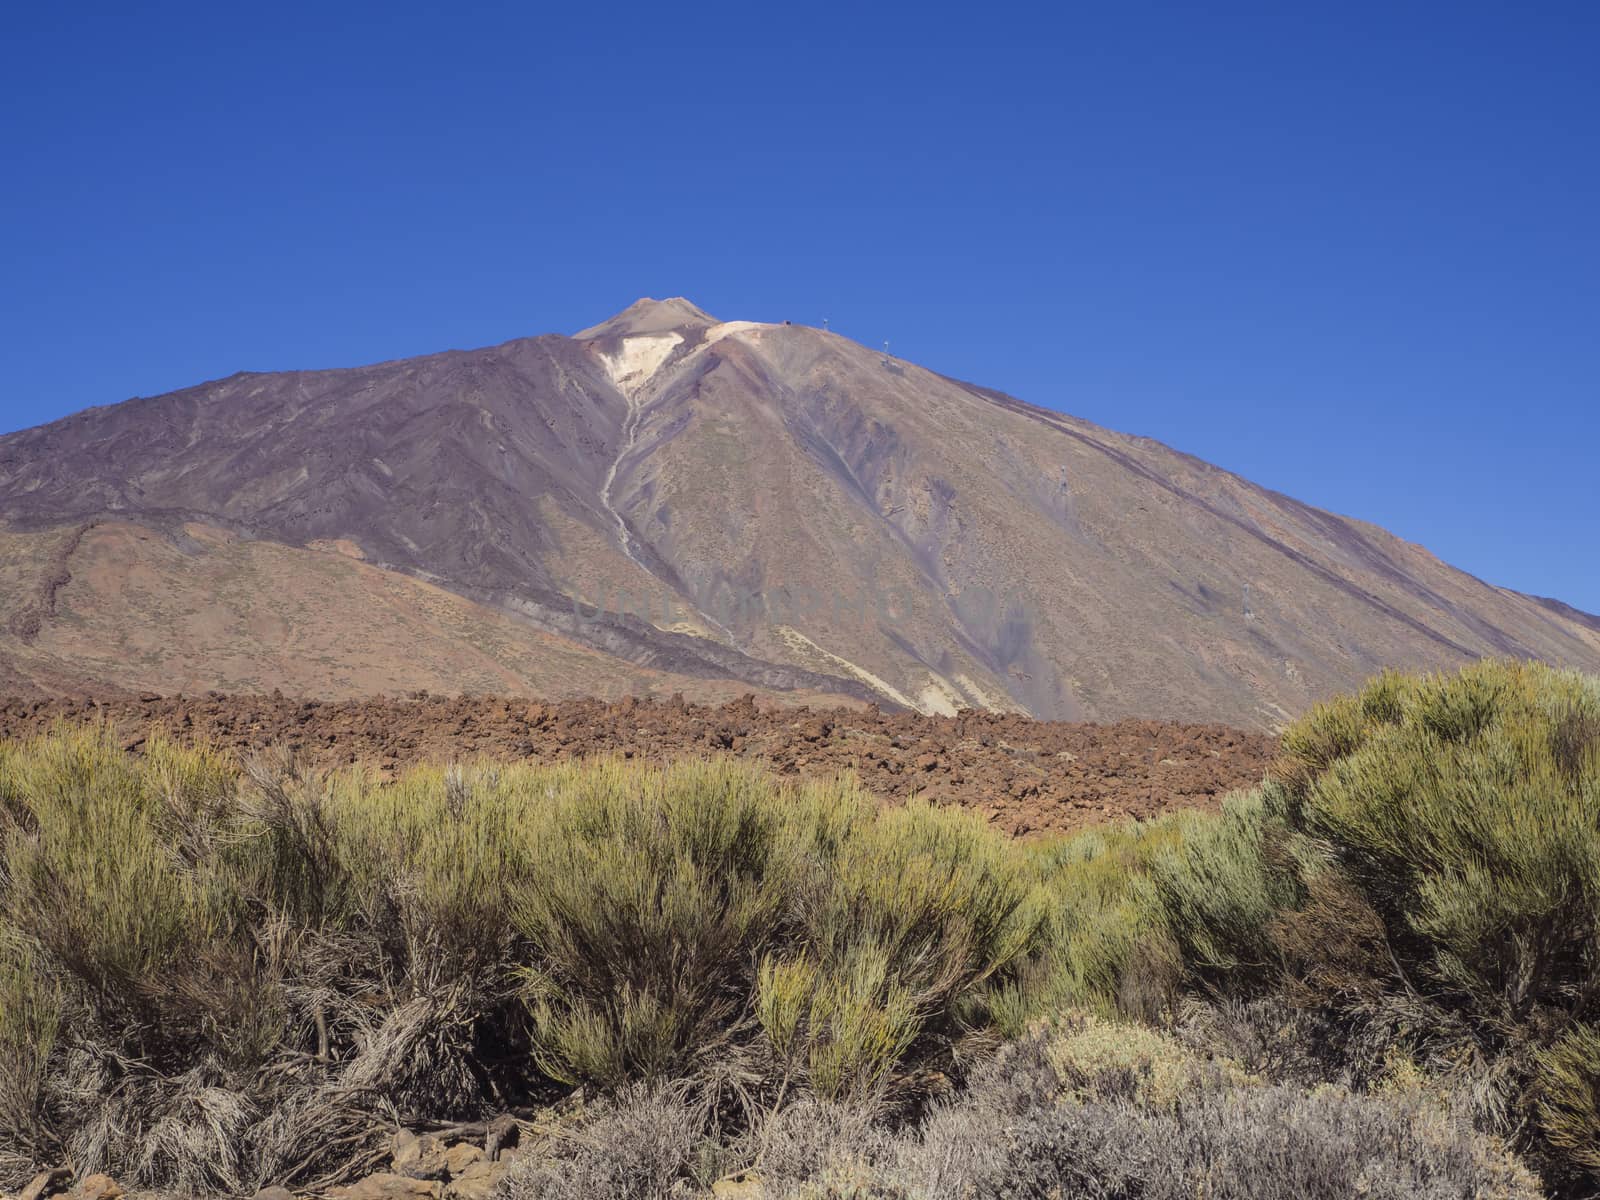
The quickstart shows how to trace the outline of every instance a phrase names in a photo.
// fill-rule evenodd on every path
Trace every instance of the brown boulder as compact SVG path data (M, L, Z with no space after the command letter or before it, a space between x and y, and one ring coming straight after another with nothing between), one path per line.
M393 1173L414 1179L443 1181L449 1179L450 1171L443 1142L433 1135L418 1135L406 1130L400 1130L394 1135L391 1165Z
M832 732L832 724L823 717L815 717L803 723L800 730L801 735L807 742L817 742L826 739Z
M455 1200L487 1200L496 1190L510 1166L508 1161L491 1162L480 1158L470 1164L445 1187L445 1197Z
M453 1179L474 1165L486 1160L485 1151L474 1145L464 1142L459 1142L442 1151L442 1158L449 1176Z
M97 1173L87 1177L79 1183L72 1193L76 1200L117 1200L125 1194L122 1188L107 1174Z

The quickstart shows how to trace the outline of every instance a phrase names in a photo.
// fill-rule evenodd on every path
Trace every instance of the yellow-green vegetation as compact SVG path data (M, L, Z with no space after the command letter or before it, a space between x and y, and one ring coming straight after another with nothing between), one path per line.
M1085 1104L1113 1088L1122 1088L1141 1106L1169 1110L1198 1088L1219 1084L1241 1086L1261 1082L1226 1057L1203 1058L1168 1033L1146 1025L1107 1020L1089 1013L1069 1014L1041 1028L1045 1052L1062 1084L1064 1096Z
M241 774L221 756L156 740L135 760L96 731L78 729L5 749L0 765L4 876L0 876L0 1043L7 1051L0 1135L44 1160L63 1151L163 1186L130 1146L104 1145L111 1119L84 1112L73 1046L236 1096L242 1112L280 1106L290 1083L324 1094L358 1145L381 1133L385 1111L455 1117L556 1083L618 1088L639 1080L715 1078L749 1097L768 1085L870 1101L907 1072L944 1069L993 1026L991 996L1022 1012L1021 982L1044 952L1046 895L1022 850L969 814L914 805L887 810L849 781L794 787L727 760L653 768L613 761L552 767L484 766L416 771L389 785L359 770L323 777L260 762ZM276 1162L257 1159L199 1178L230 1191L270 1175Z
M1383 675L1360 692L1320 707L1284 734L1284 761L1257 794L1230 802L1220 820L1153 865L1163 915L1193 984L1237 995L1278 993L1325 1018L1329 1052L1345 1072L1376 1081L1385 1057L1398 1048L1468 1090L1484 1121L1519 1138L1555 1187L1581 1193L1595 1186L1600 1128L1600 971L1600 680L1534 663L1483 662L1448 676Z
M1274 777L1210 815L1187 813L1053 841L1011 842L965 811L879 804L848 779L801 786L725 760L654 767L610 760L553 767L473 765L417 770L390 784L358 769L326 776L153 740L137 759L94 730L65 730L0 752L0 1187L47 1160L112 1171L129 1184L208 1193L325 1184L376 1154L396 1121L477 1117L570 1093L688 1105L669 1125L717 1145L668 1148L663 1163L766 1161L762 1131L803 1110L873 1134L878 1149L1029 1109L1018 1096L937 1118L988 1072L1000 1046L1028 1046L1052 1101L1037 1113L1040 1163L1099 1153L1091 1114L1121 1104L1127 1154L1153 1154L1165 1138L1192 1138L1197 1113L1231 1131L1201 1155L1306 1154L1322 1164L1305 1197L1395 1166L1364 1157L1366 1136L1419 1155L1398 1197L1468 1180L1496 1135L1513 1140L1558 1195L1583 1196L1600 1174L1600 681L1529 664L1483 663L1450 677L1385 676L1291 728Z

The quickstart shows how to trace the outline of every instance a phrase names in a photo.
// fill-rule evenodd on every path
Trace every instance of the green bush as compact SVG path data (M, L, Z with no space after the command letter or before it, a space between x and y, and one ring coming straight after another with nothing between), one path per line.
M1016 964L1038 948L1043 907L1011 844L969 814L919 806L882 810L851 785L781 789L749 768L723 763L679 765L662 772L595 766L573 776L538 816L543 829L513 919L533 958L524 974L542 1068L557 1078L616 1086L630 1079L668 1077L728 1053L730 1042L747 1041L753 1019L785 1076L832 1096L876 1090L920 1043L988 1025L987 990L1013 981Z
M1585 1017L1600 1005L1600 870L1600 737L1579 754L1563 746L1571 728L1600 717L1600 703L1582 678L1529 664L1480 664L1451 679L1381 679L1354 701L1362 710L1349 748L1320 771L1307 770L1294 786L1298 826L1325 850L1333 867L1354 883L1376 911L1412 985L1508 1034L1541 1013ZM1341 717L1321 712L1310 719L1312 727Z
M1600 1007L1600 680L1532 663L1484 661L1449 676L1380 676L1359 693L1321 706L1283 736L1285 757L1253 818L1264 834L1258 851L1237 807L1210 836L1190 836L1190 849L1163 878L1194 877L1194 886L1162 890L1168 915L1194 965L1258 989L1272 981L1247 969L1264 953L1282 958L1282 982L1304 1002L1342 1014L1352 1040L1393 1038L1440 1062L1481 1060L1499 1088L1486 1108L1502 1110L1507 1128L1519 1127L1559 1183L1596 1170L1589 1146L1600 1127L1596 1069L1579 1048L1591 1045Z
M885 810L850 781L798 787L726 761L651 768L611 761L544 768L487 765L417 770L390 784L359 769L323 776L271 758L238 769L222 755L152 740L143 758L126 756L102 730L68 730L0 752L0 1143L114 1172L128 1184L217 1192L336 1179L341 1161L371 1153L398 1112L465 1119L559 1082L622 1089L638 1081L687 1080L714 1093L730 1085L749 1102L802 1089L831 1096L880 1097L993 1041L998 997L1028 1008L1028 974L1044 958L1041 891L1026 852L968 814L917 806ZM24 1171L0 1159L0 1186Z
M363 928L392 930L398 941L391 949L415 990L431 990L461 976L495 972L519 951L514 919L516 904L536 871L535 854L547 792L563 787L559 774L535 781L518 769L418 767L386 787L355 774L331 781L331 795L306 807L327 811L332 864L322 877L339 881L320 909Z
M1578 1166L1600 1174L1600 1029L1591 1024L1574 1024L1553 1044L1537 1052L1535 1091L1539 1123L1550 1143Z
M144 763L137 766L106 737L93 731L71 731L49 738L0 762L6 799L5 918L13 937L80 987L80 997L102 1020L127 1031L137 1056L170 1068L186 1066L208 1051L248 1059L275 1040L273 989L261 975L242 895L233 887L232 840L217 821L214 804L225 768L218 756L154 741Z
M1028 965L1044 945L1044 903L1016 848L970 813L914 805L876 813L805 888L798 939L790 956L774 955L763 963L757 998L758 1017L789 1073L799 1069L819 1094L830 1099L870 1093L926 1038L948 1043L996 1023L996 1002L1012 1002L1029 977Z
M42 1094L51 1057L59 1037L62 1014L61 996L38 958L24 940L0 926L0 1134L9 1133L12 1152L40 1145L45 1131L40 1125ZM0 1149L0 1170L6 1170L5 1151Z
M1026 966L1021 986L994 1001L1007 1036L1020 1036L1037 1017L1069 1007L1155 1019L1170 1006L1179 978L1178 954L1150 877L1153 862L1180 845L1183 829L1170 817L1150 822L1100 827L1061 840L1028 844L1029 866L1045 890L1048 907L1044 953Z
M1180 837L1152 863L1151 877L1167 924L1177 943L1187 968L1214 986L1236 989L1250 981L1272 980L1278 972L1279 954L1271 929L1279 913L1299 903L1300 892L1293 874L1276 859L1283 854L1280 787L1270 782L1260 788L1227 797L1220 816L1187 812L1175 818Z
M716 1055L746 1014L761 950L794 937L797 917L790 904L804 867L811 804L777 799L768 780L751 770L727 762L683 765L650 774L611 763L571 775L537 814L544 835L532 844L533 865L512 915L533 956L525 975L543 1069L560 1079L618 1085L630 1079L680 1075L694 1055Z

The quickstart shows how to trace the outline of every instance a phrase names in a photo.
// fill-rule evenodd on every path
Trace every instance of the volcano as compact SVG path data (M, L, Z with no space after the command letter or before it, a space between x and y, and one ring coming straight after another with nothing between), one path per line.
M1316 509L1169 448L927 370L827 331L797 325L720 320L682 298L642 301L572 336L550 335L349 369L249 374L100 408L0 438L0 692L273 690L329 698L417 690L568 696L672 695L712 700L747 693L799 703L870 703L945 715L971 706L1070 721L1156 716L1269 729L1384 667L1445 668L1487 655L1528 657L1600 671L1600 618L1480 581L1378 527Z

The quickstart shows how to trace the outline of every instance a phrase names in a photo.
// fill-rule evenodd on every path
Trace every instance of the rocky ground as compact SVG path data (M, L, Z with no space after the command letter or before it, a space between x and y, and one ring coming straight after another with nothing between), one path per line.
M874 794L896 801L917 793L935 802L971 806L1014 835L1064 831L1112 818L1152 816L1171 807L1211 807L1228 791L1259 781L1278 746L1274 737L1220 726L1130 720L1105 725L1046 722L972 709L952 718L842 708L822 710L758 705L753 696L714 706L679 701L570 701L554 703L480 696L317 702L274 696L163 697L153 694L119 699L68 698L0 701L0 738L44 732L56 721L104 721L134 753L154 727L242 752L274 745L288 746L317 765L334 766L363 761L389 774L415 762L477 757L547 761L601 753L658 760L688 755L730 753L762 763L781 775L822 776L850 768Z

